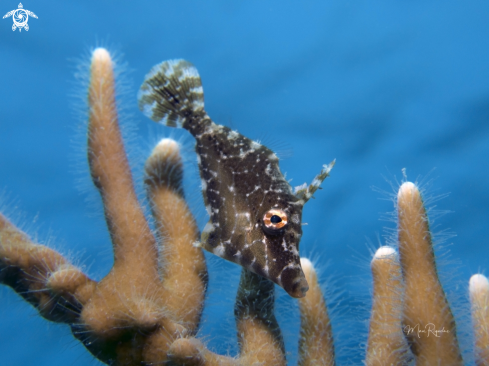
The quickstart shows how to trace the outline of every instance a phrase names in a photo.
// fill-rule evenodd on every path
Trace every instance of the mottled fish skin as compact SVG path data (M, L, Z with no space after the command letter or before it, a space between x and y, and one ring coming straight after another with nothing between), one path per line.
M303 206L327 176L334 163L323 167L322 171L309 186L304 185L292 190L279 168L279 159L270 149L224 126L215 124L205 112L203 90L198 72L192 64L183 60L172 60L156 65L146 77L138 96L140 109L153 120L169 126L186 128L195 138L197 155L202 183L203 196L210 219L203 231L200 244L207 250L223 258L236 263L280 285L293 297L303 297L309 288L301 267L298 249L302 234L301 223Z

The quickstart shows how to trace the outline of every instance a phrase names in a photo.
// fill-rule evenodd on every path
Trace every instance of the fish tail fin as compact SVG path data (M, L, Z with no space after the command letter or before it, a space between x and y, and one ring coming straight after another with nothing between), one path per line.
M204 108L204 95L201 80L197 70L190 62L183 60L169 60L161 63L153 67L146 76L138 94L138 102L140 110L147 116L156 122L172 127L182 127L188 129L190 123L205 119L206 114Z

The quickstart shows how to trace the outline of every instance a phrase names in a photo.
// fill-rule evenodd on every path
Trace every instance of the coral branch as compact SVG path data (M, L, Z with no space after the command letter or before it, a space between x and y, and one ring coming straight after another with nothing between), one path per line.
M483 274L477 274L472 276L469 283L470 297L472 308L472 317L474 326L475 340L475 358L477 366L489 365L489 281Z
M70 263L57 252L44 246L33 243L26 234L21 231L0 214L0 281L11 287L27 301L37 308L42 316L51 321L71 323L76 320L83 305L87 302L94 290L96 284Z
M416 358L417 365L432 365L436 364L451 365L461 365L462 361L457 339L455 322L438 277L427 216L420 193L416 186L409 181L401 185L398 195L398 219L399 251L405 287L404 329L413 353Z
M219 355L208 350L202 342L195 338L182 338L175 341L170 348L168 352L168 357L169 361L176 365L195 366L247 366L238 359L226 356Z
M370 321L370 325L366 359L365 363L370 366L385 365L406 365L408 361L408 345L401 328L403 287L401 275L401 268L395 250L391 247L385 246L378 249L373 258L371 263L371 267L373 278L373 302Z
M140 273L144 278L148 275L156 276L155 272L157 256L155 240L145 219L134 190L129 164L126 157L122 137L119 129L115 99L115 85L112 61L108 52L104 49L99 48L93 51L89 95L88 157L93 181L99 190L103 200L107 224L110 232L114 249L114 271L119 267L142 267L139 269L150 273Z
M147 223L134 191L129 165L124 150L123 143L117 120L114 92L113 66L110 56L106 50L98 49L93 52L89 96L90 113L89 132L89 159L92 177L102 196L107 223L111 236L114 249L114 265L109 274L100 282L94 295L82 312L81 320L84 332L79 333L79 337L92 352L103 361L121 364L132 364L162 362L166 360L166 352L174 340L189 333L185 327L190 321L193 333L200 317L204 284L197 293L198 305L188 318L189 310L183 307L184 315L175 310L175 304L171 307L167 304L175 301L165 288L161 280L159 270L159 259L156 242ZM202 262L198 271L205 273L205 264ZM195 228L190 226L189 231L195 236ZM186 245L190 246L193 238L189 237ZM185 273L180 273L180 279L184 279Z
M274 284L270 281L243 268L235 306L235 313L241 357L245 365L259 363L270 365L285 365L285 351L282 336L274 314Z
M207 271L202 250L192 245L198 240L199 232L195 221L185 201L182 186L183 167L179 152L178 144L170 139L163 139L155 148L145 164L146 177L145 182L154 217L156 222L160 240L163 242L160 249L160 270L163 284L166 309L177 319L181 320L189 331L195 332L198 326L202 310L207 282Z
M301 330L299 342L299 366L309 366L318 365L331 366L335 364L335 357L334 344L331 324L323 295L317 280L316 272L311 262L305 258L301 258L301 264L309 286L309 290L304 298L299 299L299 303L301 318Z
M101 361L113 365L161 364L167 361L167 352L172 343L181 337L195 334L201 315L207 279L206 267L202 252L191 244L198 238L198 230L183 198L181 183L181 162L174 142L168 141L158 146L148 162L147 168L153 166L152 173L148 173L147 187L160 234L165 240L165 249L158 250L156 242L137 199L118 124L114 92L113 62L105 49L97 49L93 52L89 96L89 116L88 153L92 177L102 197L107 224L111 235L114 251L114 265L109 274L98 283L92 281L54 250L33 243L4 217L0 215L0 280L14 289L37 308L46 319L69 323L74 335Z
M239 358L233 358L216 354L210 351L198 340L194 338L177 340L171 347L169 351L169 360L179 365L197 366L237 366L260 365L279 366L286 365L285 352L283 340L279 327L274 314L274 283L246 269L242 269L241 279L236 299L235 313L238 335L238 342L240 350Z

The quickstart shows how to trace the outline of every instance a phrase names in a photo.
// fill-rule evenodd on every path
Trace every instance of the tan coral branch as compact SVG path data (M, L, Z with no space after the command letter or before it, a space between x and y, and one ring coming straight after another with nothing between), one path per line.
M472 318L474 327L475 345L475 361L478 366L485 366L489 365L489 281L483 274L476 274L471 277L469 284L469 288L472 311Z
M274 284L270 281L243 268L237 295L235 309L235 313L238 335L238 342L240 349L240 357L244 365L263 364L272 365L286 365L283 339L277 322L274 313L274 304L275 300L274 291Z
M196 366L245 366L256 365L279 366L286 365L285 350L282 336L274 314L274 284L270 281L243 268L236 299L235 308L235 313L238 336L238 342L240 353L237 358L222 356L208 350L200 340L194 338L182 339L177 340L171 347L169 351L169 359L177 365Z
M333 366L335 363L335 353L332 329L325 301L320 286L319 286L316 272L311 262L305 258L301 258L301 264L309 286L309 290L304 298L299 299L299 306L301 317L301 328L299 342L299 366L311 366L316 365Z
M92 179L99 190L103 200L106 219L111 236L114 250L114 267L138 267L140 271L149 273L140 273L143 277L155 275L157 256L156 244L140 206L134 190L130 168L125 152L122 138L119 127L115 97L115 84L112 59L105 49L99 48L93 51L89 92L88 154Z
M177 142L170 139L163 139L157 145L148 159L145 166L146 175L145 182L161 243L160 254L160 270L163 286L163 295L166 309L176 318L183 322L188 330L195 333L199 324L200 316L203 309L204 299L207 283L207 272L204 255L201 249L193 245L199 238L199 233L196 222L185 201L182 185L183 167Z
M366 360L366 365L371 366L407 365L409 360L408 357L409 352L407 343L402 330L403 298L403 286L401 274L401 269L397 255L394 249L388 246L384 246L377 250L371 262L371 267L373 278L373 302L371 314Z
M186 326L191 322L193 333L201 313L204 284L197 296L198 303L189 320L186 318L188 311L184 314L179 313L167 305L172 302L171 296L165 289L159 270L160 261L156 241L145 218L134 190L130 168L125 154L123 142L118 123L115 101L115 84L113 70L113 63L108 52L104 49L97 49L93 52L89 93L89 104L90 108L88 141L89 159L93 181L99 190L103 201L107 225L111 235L114 252L114 266L106 277L100 281L94 294L83 310L81 316L81 331L78 335L92 353L105 362L123 365L151 364L165 362L168 349L175 340L190 333ZM201 263L200 272L205 271L205 264ZM181 274L180 281L185 282L184 274ZM196 231L191 226L189 232Z
M70 323L76 321L82 306L86 303L94 291L96 284L58 253L52 249L32 242L27 235L17 228L0 213L0 281L10 286L30 303L37 308L42 316L49 320L53 321Z
M419 190L413 183L407 182L401 185L398 195L398 221L399 251L405 287L404 329L416 359L417 365L432 365L436 364L451 365L462 365L462 360L457 339L455 322L444 292L438 278L428 219Z

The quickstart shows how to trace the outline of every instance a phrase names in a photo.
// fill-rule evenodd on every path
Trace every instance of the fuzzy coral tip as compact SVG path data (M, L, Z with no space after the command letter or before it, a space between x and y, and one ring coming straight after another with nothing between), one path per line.
M477 293L485 290L485 291L489 290L489 282L487 278L484 275L480 274L474 274L470 279L469 285L469 289L470 293Z
M396 252L395 249L389 246L381 246L376 252L373 259L380 259L388 257L395 255Z
M99 47L95 49L94 49L92 53L92 63L95 62L111 62L111 58L109 52L104 48Z
M165 138L160 140L153 150L150 157L146 163L146 171L148 176L158 177L158 180L168 182L175 178L177 180L173 182L174 187L178 190L181 185L182 165L179 144L174 140L169 138Z
M175 154L179 154L180 148L179 150L179 145L175 140L168 138L162 138L164 139L160 140L156 146L153 151L153 154L162 154L166 155Z
M314 271L314 267L312 263L309 259L303 257L299 260L301 261L301 266L303 270L306 274L312 271Z
M401 196L412 195L416 192L418 191L418 190L415 184L411 182L405 182L400 186L398 194L398 199L402 198L401 197Z

